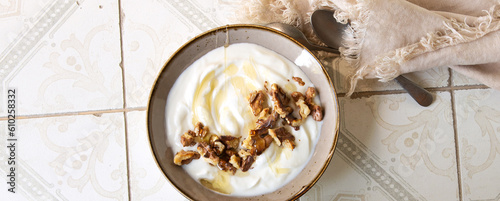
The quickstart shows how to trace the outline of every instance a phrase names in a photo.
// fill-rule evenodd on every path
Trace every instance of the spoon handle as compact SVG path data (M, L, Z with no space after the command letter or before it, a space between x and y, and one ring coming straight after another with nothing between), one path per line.
M340 54L339 50L337 49L332 48L328 47L326 47L315 45L309 43L308 48L311 50L315 50L324 51L337 54Z
M410 94L418 104L425 107L429 106L433 101L433 97L432 94L423 88L419 86L415 83L405 77L400 75L394 79L402 86L402 88Z

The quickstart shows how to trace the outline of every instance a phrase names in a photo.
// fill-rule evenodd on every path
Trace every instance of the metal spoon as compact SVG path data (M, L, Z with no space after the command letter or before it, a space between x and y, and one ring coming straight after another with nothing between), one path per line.
M346 29L347 25L339 23L333 16L333 11L327 10L315 10L311 16L311 23L313 30L321 41L325 43L327 46L338 49L341 45L342 37L341 39L342 32ZM394 79L401 85L403 89L407 91L416 101L416 102L422 106L429 106L433 101L433 95L423 88L419 86L415 83L400 75Z
M333 53L340 54L337 47L335 50L334 48L324 47L316 45L310 43L305 36L300 30L293 26L287 24L275 22L276 23L271 23L266 25L266 26L277 30L284 33L303 45L308 49L311 50L318 50L325 51Z

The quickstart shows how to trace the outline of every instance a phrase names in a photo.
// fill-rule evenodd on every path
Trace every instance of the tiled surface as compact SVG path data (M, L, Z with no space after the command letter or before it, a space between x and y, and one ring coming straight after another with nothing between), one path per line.
M138 3L132 0L125 0L121 2L124 15L123 28L123 43L124 65L126 89L126 97L127 105L131 107L146 107L151 87L163 65L172 53L176 51L180 46L195 36L205 31L222 25L215 16L215 12L213 1L164 1L148 0L142 3ZM169 19L167 24L164 19Z
M130 183L130 196L131 200L162 200L166 198L170 200L185 200L185 198L174 189L171 184L167 181L155 162L152 154L151 154L147 135L147 131L145 122L146 116L146 112L144 111L127 112L127 124L128 126L127 131L129 159L129 166L130 175L129 179Z
M70 112L92 110L104 110L114 108L121 108L123 104L122 95L122 85L120 63L120 42L118 12L118 2L112 0L102 1L83 1L77 4L73 1L39 1L39 10L24 5L31 3L20 1L10 1L22 3L19 13L15 16L4 16L1 20L21 26L23 30L16 30L17 34L2 50L0 65L1 90L5 92L5 86L15 87L19 91L18 95L23 101L19 103L19 114L25 115ZM0 116L5 116L5 110L2 106ZM3 30L10 30L6 26ZM10 33L6 33L8 39Z
M458 141L460 153L460 167L463 185L464 200L482 200L496 198L496 200L500 199L500 188L498 185L500 182L500 140L500 107L498 103L500 99L500 92L488 89L476 90L456 91L455 96L457 116L457 131L459 135Z
M436 101L428 108L415 107L412 98L406 94L386 95L378 95L354 100L347 98L340 98L341 114L341 131L335 155L327 171L313 188L304 196L304 200L335 200L342 199L365 200L458 200L458 182L455 143L453 132L452 111L449 92L438 92Z
M175 8L163 1L155 1L151 0L146 3L135 3L131 0L124 0L122 8L125 16L123 23L123 43L124 65L126 89L126 97L127 105L133 107L143 107L147 105L150 89L158 73L169 56L185 42L201 32L197 27L186 23L186 19L180 17ZM165 23L161 19L168 19L169 23ZM142 12L147 9L149 12Z
M0 145L5 148L11 143L15 143L16 151L15 158L17 178L16 194L8 193L6 183L2 182L1 198L7 200L128 200L126 147L125 143L123 113L109 113L105 114L86 115L23 119L17 121L17 142L7 141L6 121L1 121L2 128ZM11 174L5 170L11 166L6 163L12 155L6 156L4 151L0 157L2 175Z
M235 3L228 0L147 0L143 1L121 0L91 1L44 0L32 2L17 0L0 1L0 74L0 134L1 154L0 175L7 175L7 122L6 89L15 88L17 93L18 179L17 194L8 193L6 181L0 188L1 200L186 200L171 185L156 166L147 141L145 116L149 91L162 65L177 48L194 36L209 29L226 24L229 20L216 11L223 8L219 3ZM418 105L394 82L362 81L357 89L361 98L340 98L341 126L338 147L328 169L318 182L301 200L406 200L500 200L500 142L500 92L489 89L445 67L405 75L436 95L436 102L425 108ZM349 69L332 58L325 58L323 62L332 76L337 92L341 95L347 91L345 75Z

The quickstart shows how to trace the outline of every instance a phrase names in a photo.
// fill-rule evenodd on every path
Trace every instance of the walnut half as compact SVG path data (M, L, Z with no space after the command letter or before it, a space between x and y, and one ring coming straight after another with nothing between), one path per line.
M174 157L174 164L175 164L179 166L183 165L188 164L194 159L198 159L200 158L200 154L195 151L186 151L182 150L178 152L177 152L175 156Z
M254 115L255 116L259 115L264 107L264 105L266 101L266 94L261 90L257 91L255 91L250 94L248 98L248 100L250 104L250 106Z

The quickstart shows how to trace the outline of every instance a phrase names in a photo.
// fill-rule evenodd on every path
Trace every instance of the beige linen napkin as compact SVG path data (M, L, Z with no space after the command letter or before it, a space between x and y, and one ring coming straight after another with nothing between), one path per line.
M355 70L352 76L350 94L354 91L357 81L366 78L377 78L381 81L388 81L404 73L418 71L440 66L448 66L493 88L500 90L500 0L477 0L472 2L463 0L412 0L408 1L400 0L251 0L246 2L243 8L238 10L238 21L246 23L265 23L279 21L299 27L312 41L318 41L312 33L309 23L309 18L314 10L327 8L335 10L335 18L341 22L351 24L343 35L344 41L344 46L341 50L342 58L347 60Z

